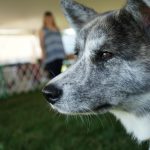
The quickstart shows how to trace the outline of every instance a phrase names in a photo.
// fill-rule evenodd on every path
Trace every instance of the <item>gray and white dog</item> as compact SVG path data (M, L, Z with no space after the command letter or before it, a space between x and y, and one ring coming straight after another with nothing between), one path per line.
M76 50L78 54L78 58L75 64L66 71L49 82L43 90L44 95L54 109L63 114L86 114L110 112L114 114L122 123L126 129L128 133L132 134L140 142L150 140L150 0L128 0L126 4L122 9L99 14L92 9L86 7L72 0L62 0L61 3L65 14L70 24L74 27L77 32L76 46Z

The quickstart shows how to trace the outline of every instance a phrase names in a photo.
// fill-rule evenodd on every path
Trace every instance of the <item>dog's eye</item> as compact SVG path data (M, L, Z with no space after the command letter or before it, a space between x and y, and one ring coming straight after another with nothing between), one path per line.
M101 52L100 56L102 60L108 60L112 58L113 57L113 53L105 51L106 52Z
M100 51L98 50L95 54L94 58L93 56L93 61L97 61L95 62L102 61L106 61L112 58L113 58L114 54L113 56L113 53L106 51Z

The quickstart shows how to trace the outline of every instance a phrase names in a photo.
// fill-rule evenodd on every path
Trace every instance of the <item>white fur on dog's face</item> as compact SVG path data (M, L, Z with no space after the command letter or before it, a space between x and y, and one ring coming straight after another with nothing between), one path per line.
M147 81L149 78L149 73L146 73L145 65L142 65L142 60L133 60L135 61L126 60L118 56L114 57L111 59L105 62L99 60L97 61L94 60L98 47L100 52L102 47L105 48L104 46L112 40L116 40L111 37L110 39L105 35L106 33L99 32L99 34L97 35L94 34L96 29L92 29L90 26L90 35L85 37L87 37L86 42L84 47L84 42L77 43L77 47L81 49L80 50L79 58L75 64L64 73L52 80L49 84L54 84L63 90L63 94L59 101L55 103L53 107L60 112L65 114L97 112L101 113L105 112L110 109L119 107L120 109L142 115L139 104L137 108L135 108L139 100L136 101L129 97L133 97L137 94L131 94L133 93L142 93L145 85L147 86ZM114 47L112 41L112 48L106 50L113 52L113 48L117 47L115 44ZM79 41L84 41L83 39L81 40L82 35L80 33ZM99 41L98 39L94 41L95 37L99 37ZM147 106L143 106L145 110Z
M64 73L52 80L48 85L52 84L61 89L63 93L57 102L53 106L53 108L62 113L72 114L73 113L101 113L114 108L132 113L140 116L150 112L150 100L147 101L147 105L141 105L140 100L135 97L140 96L150 91L150 67L150 56L149 47L150 40L145 29L138 25L135 19L139 21L136 14L136 16L130 13L131 3L129 3L124 9L117 11L113 11L102 14L95 13L95 11L77 3L72 1L63 0L62 3L66 15L69 21L75 28L77 32L77 37L76 48L79 52L79 56L77 62ZM110 57L107 59L103 59L103 52Z

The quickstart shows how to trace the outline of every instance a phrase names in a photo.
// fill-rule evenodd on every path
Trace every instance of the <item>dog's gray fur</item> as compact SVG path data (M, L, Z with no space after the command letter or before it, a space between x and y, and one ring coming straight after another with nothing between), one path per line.
M128 0L126 5L121 9L100 14L91 9L84 6L74 1L68 0L62 0L61 3L66 16L71 25L76 29L77 33L76 49L79 53L77 62L65 72L48 83L55 85L63 90L63 94L61 97L52 107L62 113L66 114L89 113L103 113L107 111L114 111L125 112L133 115L138 118L146 117L150 119L150 44L150 13L149 0ZM111 58L105 59L102 56L103 52L108 52L112 54Z

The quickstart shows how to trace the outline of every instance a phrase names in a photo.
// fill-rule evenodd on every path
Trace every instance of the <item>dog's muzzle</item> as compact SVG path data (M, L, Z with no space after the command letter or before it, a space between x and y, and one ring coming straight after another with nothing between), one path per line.
M62 90L55 86L56 85L50 84L46 86L42 91L43 94L47 101L52 104L55 104L59 99L62 95Z

